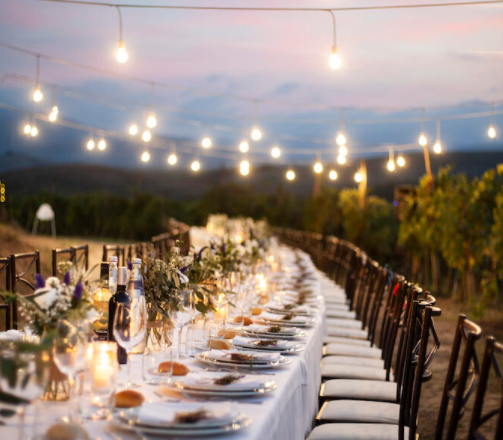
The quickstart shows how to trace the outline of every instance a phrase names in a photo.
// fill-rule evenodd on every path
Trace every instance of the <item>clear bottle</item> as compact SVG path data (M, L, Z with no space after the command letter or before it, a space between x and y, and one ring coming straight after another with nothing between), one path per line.
M109 304L108 338L108 340L116 342L114 335L114 320L118 304L130 304L132 300L126 291L127 269L126 267L118 267L117 290L110 299ZM118 359L120 364L127 364L127 353L125 349L118 345Z
M117 290L118 274L118 257L116 256L112 256L108 258L109 268L109 288L114 295Z
M133 258L132 261L132 268L127 285L127 292L130 296L133 301L137 300L135 303L140 307L146 306L145 299L145 294L144 287L143 278L141 274L141 264L142 262L140 258ZM145 348L145 340L140 343L130 352L133 354L140 354L144 352Z
M98 340L105 341L107 340L108 331L109 309L109 303L112 293L109 288L109 263L103 262L101 263L100 278L100 285L93 293L93 306L101 313L101 317L93 323L93 328Z

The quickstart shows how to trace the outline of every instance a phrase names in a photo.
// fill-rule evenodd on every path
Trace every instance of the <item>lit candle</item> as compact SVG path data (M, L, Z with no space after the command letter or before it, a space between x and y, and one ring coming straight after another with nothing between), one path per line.
M94 346L93 361L91 367L91 385L94 390L107 390L115 387L117 380L118 371L117 354L117 345L113 342L96 342L92 345Z

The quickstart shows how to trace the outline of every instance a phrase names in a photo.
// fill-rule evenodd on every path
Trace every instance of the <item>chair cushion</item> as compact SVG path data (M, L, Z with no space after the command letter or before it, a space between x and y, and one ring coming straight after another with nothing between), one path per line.
M331 303L333 304L326 304L326 309L327 313L331 311L340 311L342 310L349 311L349 305L347 304L335 304Z
M326 310L326 316L329 318L336 318L351 319L355 319L357 314L353 311L337 310Z
M333 355L331 356L327 356L322 359L321 365L353 365L358 366L375 368L384 369L384 360L380 359L359 357L351 356L343 356Z
M384 382L364 380L335 379L329 380L322 385L322 392L320 392L320 397L332 399L349 399L379 401L396 403L397 384L394 382Z
M399 440L399 428L397 425L375 424L342 423L332 424L328 423L317 427L308 435L308 440ZM409 432L408 427L404 427L404 438L408 440Z
M325 302L328 304L347 304L347 300L346 296L342 295L326 295L325 298Z
M325 403L317 416L317 420L326 422L375 423L398 424L399 420L400 405L396 403L367 401L359 400L334 400Z
M322 365L321 370L322 380L333 379L357 379L375 381L386 381L386 369L354 365L344 365L328 364L326 365Z
M382 352L381 348L365 346L340 343L330 343L324 347L323 353L325 356L330 355L334 355L353 356L358 357L381 358L382 356Z
M335 327L348 328L361 329L362 327L362 322L358 320L353 319L333 318L328 318L327 321L327 326Z
M370 347L370 342L369 340L361 339L347 338L343 337L331 336L327 336L323 339L324 344L337 343L354 345L358 345Z
M368 339L368 331L363 329L357 329L328 326L327 329L327 335L332 336L338 336L350 338L361 339Z

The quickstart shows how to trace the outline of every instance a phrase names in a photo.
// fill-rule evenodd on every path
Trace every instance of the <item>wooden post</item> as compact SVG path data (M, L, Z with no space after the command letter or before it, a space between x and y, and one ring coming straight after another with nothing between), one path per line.
M429 152L429 146L427 142L426 144L423 148L423 152L424 156L426 173L427 173L428 177L429 183L428 183L430 191L433 191L433 175L431 169L430 157Z
M359 184L359 198L360 208L364 210L366 203L367 181L367 174L366 163L365 159L362 159L360 163L360 174L361 172L363 178L361 182Z

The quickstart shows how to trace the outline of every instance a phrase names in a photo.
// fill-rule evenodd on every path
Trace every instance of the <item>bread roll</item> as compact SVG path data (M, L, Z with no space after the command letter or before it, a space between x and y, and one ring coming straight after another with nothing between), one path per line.
M260 307L256 306L257 307L252 307L251 310L251 314L257 316L255 315L260 315L262 313L263 309L264 308Z
M175 376L183 376L187 375L190 371L190 369L185 365L181 363L175 362L173 362L173 373L171 373ZM160 373L163 373L170 372L171 368L171 362L169 361L168 361L160 363L158 369Z
M131 408L141 406L145 399L143 395L139 392L132 390L122 390L116 394L115 401L115 406L119 408Z
M232 348L232 342L228 340L222 339L212 339L210 342L209 347L210 349L227 350Z
M48 440L89 440L89 434L83 426L77 424L71 423L57 423L48 428L44 437Z
M238 333L238 331L237 330L229 329L225 329L225 332L224 330L220 330L218 333L219 337L223 335L224 339L233 339Z
M238 323L243 322L243 326L247 326L253 323L253 321L252 319L248 317L244 317L241 315L239 316L234 317L234 323Z

